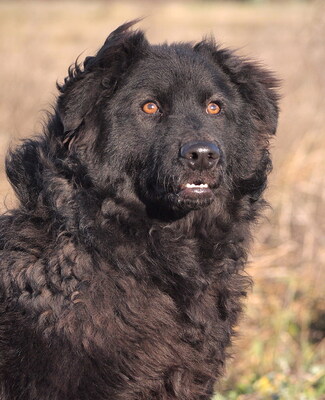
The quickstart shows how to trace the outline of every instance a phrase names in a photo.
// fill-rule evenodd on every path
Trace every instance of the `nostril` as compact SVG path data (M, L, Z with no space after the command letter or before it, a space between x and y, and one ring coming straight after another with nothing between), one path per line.
M220 150L218 146L212 142L198 141L196 142L190 142L183 145L180 150L180 157L186 159L187 163L191 169L198 169L202 170L206 169L210 169L215 166L220 156Z

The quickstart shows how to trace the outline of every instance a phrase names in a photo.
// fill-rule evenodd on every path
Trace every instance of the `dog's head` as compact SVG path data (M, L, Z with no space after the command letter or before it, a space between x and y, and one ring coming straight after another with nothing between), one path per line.
M59 87L61 93L57 108L62 127L59 139L66 149L67 156L78 160L96 187L102 190L120 190L123 185L147 206L187 211L208 206L223 193L236 197L249 196L253 201L258 199L265 186L267 172L270 168L268 149L268 138L275 133L278 113L276 88L277 82L269 72L255 63L242 59L226 49L221 49L212 41L203 41L197 44L149 45L142 32L129 32L132 22L120 27L109 36L95 57L87 57L82 66L70 70L64 84Z

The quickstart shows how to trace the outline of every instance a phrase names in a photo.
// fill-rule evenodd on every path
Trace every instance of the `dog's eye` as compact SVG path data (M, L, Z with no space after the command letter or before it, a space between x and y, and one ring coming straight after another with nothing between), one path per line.
M158 112L159 111L159 107L153 102L146 102L142 107L142 109L145 113L150 114L154 114Z
M217 103L211 102L210 102L207 107L206 110L207 113L213 115L219 114L221 110L221 108Z

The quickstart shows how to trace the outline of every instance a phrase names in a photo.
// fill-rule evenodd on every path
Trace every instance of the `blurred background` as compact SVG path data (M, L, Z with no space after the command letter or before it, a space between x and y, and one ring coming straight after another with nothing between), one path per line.
M148 17L139 24L153 43L168 41L199 41L203 36L213 34L220 44L238 49L238 53L261 61L275 72L282 81L281 116L277 136L272 143L274 168L266 196L271 205L255 232L255 243L247 270L254 278L254 288L247 301L247 310L239 328L233 351L233 360L228 363L227 376L218 388L221 393L213 399L244 400L304 400L325 399L325 310L324 303L325 279L325 1L198 1L95 1L12 1L0 1L0 210L15 206L15 201L5 177L3 166L6 148L19 142L21 138L41 132L46 110L54 103L57 94L54 82L63 80L70 64L81 54L81 59L97 50L111 31L121 23L142 16Z

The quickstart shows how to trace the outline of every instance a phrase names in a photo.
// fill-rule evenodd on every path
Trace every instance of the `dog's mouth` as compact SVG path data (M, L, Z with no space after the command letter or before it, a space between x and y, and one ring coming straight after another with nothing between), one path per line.
M182 184L179 186L179 190L177 194L180 198L187 199L198 200L205 199L211 197L214 195L212 190L209 184L205 182L201 181L195 181L193 182L189 182Z
M179 185L175 194L175 198L177 205L183 209L197 209L208 206L214 201L215 197L215 190L218 186L216 182L209 182L206 180L190 180L186 182Z
M178 184L173 184L167 185L159 184L152 190L150 192L157 195L156 199L163 204L167 205L167 207L175 210L195 210L200 209L209 205L216 199L216 194L221 182L220 174L216 176L196 177L184 177L178 180Z

